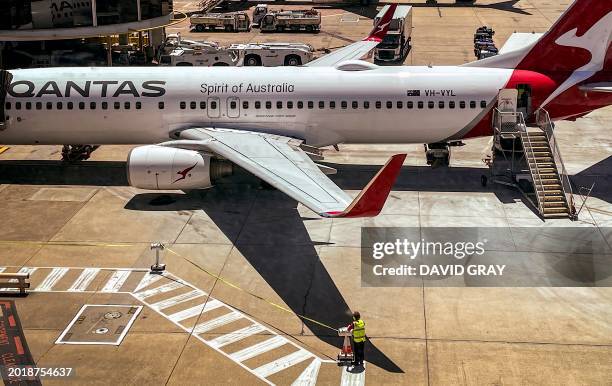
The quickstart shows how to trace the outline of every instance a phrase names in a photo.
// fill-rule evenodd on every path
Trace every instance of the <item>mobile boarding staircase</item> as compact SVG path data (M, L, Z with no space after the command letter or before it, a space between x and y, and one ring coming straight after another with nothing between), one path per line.
M571 183L564 164L554 133L554 124L550 119L548 112L542 109L537 110L535 115L536 119L533 126L527 126L522 112L503 112L496 108L493 118L494 135L491 156L486 161L490 168L492 181L519 189L538 211L543 219L562 218L577 219Z

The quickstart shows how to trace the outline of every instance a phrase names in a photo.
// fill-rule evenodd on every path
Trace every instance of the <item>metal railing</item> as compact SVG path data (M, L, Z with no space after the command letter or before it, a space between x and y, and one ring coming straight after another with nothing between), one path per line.
M527 132L527 128L524 117L522 112L503 112L496 108L494 112L493 121L494 135L496 140L504 133L509 134L520 135L527 164L534 186L536 201L534 205L538 207L539 212L543 214L543 201L540 196L540 192L544 195L544 186L536 160L532 142ZM534 162L534 166L529 165L530 158ZM526 142L529 146L525 146ZM538 186L540 190L538 193Z
M536 111L536 121L538 125L546 135L557 170L561 184L562 190L567 202L570 213L569 212L571 218L576 218L576 213L571 182L562 158L554 132L554 124L550 119L549 113L541 108Z

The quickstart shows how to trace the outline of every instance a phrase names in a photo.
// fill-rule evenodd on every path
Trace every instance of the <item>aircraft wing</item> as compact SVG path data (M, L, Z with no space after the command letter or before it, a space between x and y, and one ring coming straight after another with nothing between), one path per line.
M166 142L159 145L212 152L229 160L250 172L309 208L324 217L371 217L379 214L398 175L406 155L402 154L394 155L354 200L336 185L322 172L320 167L299 147L300 141L291 138L269 134L227 129L195 128L181 131L179 140Z
M341 62L349 60L357 60L361 58L378 45L386 35L388 31L390 23L397 7L397 3L392 3L387 11L374 27L368 36L362 40L341 48L305 64L305 66L313 67L314 66L333 66Z

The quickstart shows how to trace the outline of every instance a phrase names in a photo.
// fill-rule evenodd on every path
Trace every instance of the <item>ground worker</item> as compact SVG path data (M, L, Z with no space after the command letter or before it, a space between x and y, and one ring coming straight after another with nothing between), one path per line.
M351 364L354 366L363 366L364 356L364 348L366 339L365 324L363 320L361 320L359 311L355 311L353 314L353 322L348 325L347 329L352 332L354 347L354 362Z

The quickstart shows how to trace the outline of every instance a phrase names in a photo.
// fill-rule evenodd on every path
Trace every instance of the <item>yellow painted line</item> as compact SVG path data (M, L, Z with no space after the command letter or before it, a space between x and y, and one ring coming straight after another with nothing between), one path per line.
M0 144L0 154L1 154L8 150L10 148L7 146L1 146Z

